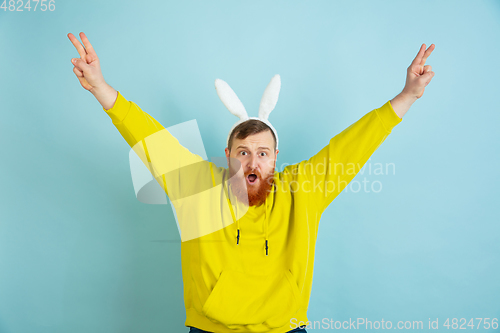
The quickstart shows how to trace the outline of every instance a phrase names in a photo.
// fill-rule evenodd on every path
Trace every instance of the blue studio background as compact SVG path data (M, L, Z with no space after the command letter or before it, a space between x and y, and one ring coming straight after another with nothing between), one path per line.
M130 149L96 99L79 84L69 59L79 56L66 34L85 32L100 58L102 73L108 83L167 127L196 118L208 157L223 156L228 131L237 119L228 112L215 92L214 79L223 79L232 87L251 115L256 115L261 96L273 75L281 74L282 85L279 100L270 117L280 136L279 169L312 156L327 144L328 140L370 111L396 96L404 87L407 69L422 44L437 46L427 62L436 74L431 83L357 176L323 213L318 234L313 287L308 313L310 321L367 319L373 321L422 321L426 330L429 320L439 320L439 331L446 331L446 318L500 318L499 175L498 98L500 1L167 1L57 1L55 11L0 11L0 135L2 140L0 242L0 333L125 332L186 332L182 285L180 239L170 205L143 204L135 197L128 158ZM384 165L383 175L373 173L379 164ZM307 332L323 331L318 324ZM368 191L357 188L366 180Z

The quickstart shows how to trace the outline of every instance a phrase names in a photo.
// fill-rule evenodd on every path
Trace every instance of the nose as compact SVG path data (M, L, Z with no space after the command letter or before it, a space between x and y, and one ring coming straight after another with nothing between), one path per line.
M248 163L247 165L249 169L254 170L257 168L258 164L257 156L255 154L248 159Z

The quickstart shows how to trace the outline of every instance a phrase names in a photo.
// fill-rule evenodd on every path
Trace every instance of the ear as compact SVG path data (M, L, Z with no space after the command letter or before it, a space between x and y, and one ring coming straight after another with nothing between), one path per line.
M263 119L268 120L269 115L276 105L278 100L281 84L280 75L276 74L271 80L264 92L260 103L259 112L259 118Z
M227 159L228 167L229 165L230 157L230 153L228 147L225 148L225 154Z
M221 100L228 110L233 114L238 117L242 120L248 119L248 115L242 103L239 99L235 93L228 84L224 81L220 79L215 79L215 87L218 95Z

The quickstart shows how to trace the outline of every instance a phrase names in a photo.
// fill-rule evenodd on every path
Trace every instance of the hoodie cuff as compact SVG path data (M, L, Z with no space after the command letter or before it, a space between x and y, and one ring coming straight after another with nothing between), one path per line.
M394 110L389 99L383 106L376 110L378 116L387 132L390 133L394 127L402 121L402 118L399 117Z
M107 110L103 108L103 109L109 116L114 124L121 123L126 117L129 111L130 107L130 102L125 99L120 93L121 92L117 91L118 93L117 98L112 108L108 110Z

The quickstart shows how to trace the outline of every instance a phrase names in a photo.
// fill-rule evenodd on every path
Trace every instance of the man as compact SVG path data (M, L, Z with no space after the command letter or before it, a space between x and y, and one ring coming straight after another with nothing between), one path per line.
M402 118L414 102L423 95L424 90L434 75L426 60L434 48L434 43L428 48L423 44L407 71L406 83L402 92L379 108L371 111L330 140L329 144L309 159L286 167L280 172L275 172L278 139L274 129L264 121L251 119L242 122L230 133L225 151L229 169L218 167L186 149L157 121L106 83L101 72L98 58L86 36L81 32L83 47L72 34L67 34L80 55L80 59L72 59L73 70L83 87L94 95L124 138L142 159L170 198L176 202L184 221L181 230L182 271L184 286L184 298L187 317L185 325L191 328L190 332L306 332L302 326L307 323L307 311L312 284L315 243L321 214L339 193L344 189Z

